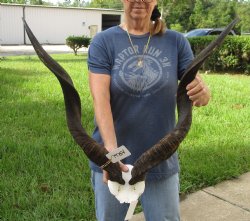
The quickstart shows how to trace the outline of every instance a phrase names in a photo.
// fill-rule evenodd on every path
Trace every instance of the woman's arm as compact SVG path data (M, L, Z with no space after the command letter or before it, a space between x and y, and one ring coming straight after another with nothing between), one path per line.
M103 74L99 74L91 73L90 71L89 78L89 82L90 86L91 94L93 98L94 106L94 110L97 124L99 128L103 142L105 147L109 152L117 148L117 142L115 132L114 125L111 108L110 103L110 79L111 79L110 75Z
M89 73L89 81L91 93L93 98L94 106L94 110L97 124L99 128L103 142L104 142L104 147L110 152L116 148L117 148L117 143L115 131L114 127L114 123L111 109L110 100L110 79L111 79L110 75L102 74L97 74L90 72ZM109 178L108 174L104 169L103 174L103 182L107 183L107 182ZM123 172L127 172L128 170L127 166L119 162L120 166L120 167Z

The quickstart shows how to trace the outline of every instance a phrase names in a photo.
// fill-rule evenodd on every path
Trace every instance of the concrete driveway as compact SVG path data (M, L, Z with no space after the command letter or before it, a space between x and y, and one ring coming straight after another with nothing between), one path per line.
M249 173L244 174L236 179L225 181L217 185L206 188L192 194L187 195L185 199L181 201L180 205L181 215L181 220L184 221L250 221L250 171ZM139 213L133 217L130 221L145 221L143 213Z
M12 45L10 46L0 46L0 55L1 57L6 56L10 56L27 55L34 55L36 54L32 46L30 45ZM71 53L74 54L73 50L66 45L43 45L43 48L50 54ZM86 48L82 48L77 51L80 53L87 53L88 49Z

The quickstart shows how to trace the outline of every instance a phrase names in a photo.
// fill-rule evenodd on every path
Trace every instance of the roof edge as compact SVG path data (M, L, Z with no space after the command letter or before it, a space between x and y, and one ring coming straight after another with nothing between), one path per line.
M76 7L66 7L58 6L42 5L34 5L18 4L1 3L0 2L0 7L1 5L6 6L11 6L28 7L36 7L43 8L64 9L69 9L82 10L99 11L103 11L120 12L124 12L124 10L113 9L107 8L92 8Z

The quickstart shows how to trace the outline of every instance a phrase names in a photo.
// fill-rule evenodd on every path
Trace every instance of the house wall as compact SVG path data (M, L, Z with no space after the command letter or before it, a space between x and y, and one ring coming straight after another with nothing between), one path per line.
M23 44L24 40L24 36L22 20L21 20L23 13L23 7L19 7L13 6L15 7L10 7L2 5L0 5L0 44Z
M0 4L0 44L4 45L9 44L31 44L24 30L22 22L22 17L24 17L33 32L41 44L65 44L65 39L71 35L79 36L83 35L90 36L90 27L97 27L97 32L100 32L102 27L102 14L116 14L121 15L121 21L123 18L123 11L118 10L100 9L65 8L59 7L23 6L25 5L14 5Z

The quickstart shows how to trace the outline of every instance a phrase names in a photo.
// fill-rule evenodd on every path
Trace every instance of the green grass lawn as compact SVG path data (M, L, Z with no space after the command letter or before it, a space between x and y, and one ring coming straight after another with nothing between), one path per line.
M87 160L82 151L74 142L68 131L66 123L63 97L60 86L57 80L43 65L36 56L21 56L0 59L0 201L0 219L5 221L64 220L72 220L95 221L94 200L90 182L90 174ZM250 96L250 77L241 75L203 75L213 94L211 103L206 107L193 109L193 123L189 134L179 149L181 168L181 192L186 193L194 191L206 186L215 184L223 180L232 178L250 170L250 128L249 124L250 112L249 100ZM82 55L77 56L69 55L52 55L56 60L69 72L82 99L83 124L90 135L93 128L93 114L92 101L89 93L86 57Z

